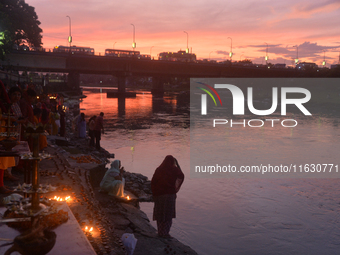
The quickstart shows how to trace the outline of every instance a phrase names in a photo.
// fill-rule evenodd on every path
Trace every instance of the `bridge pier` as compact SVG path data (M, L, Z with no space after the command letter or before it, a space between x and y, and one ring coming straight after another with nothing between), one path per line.
M164 92L164 78L159 76L154 76L152 79L152 92L151 90L152 95L157 96L163 96Z
M80 92L80 74L77 72L70 72L68 75L67 84L70 89L71 87L71 90L78 91Z
M127 92L126 89L126 85L127 75L125 74L118 74L117 76L116 74L118 86L118 91L116 92L107 92L107 97L110 98L123 98L132 97L136 97L136 93L134 92Z
M119 75L117 78L118 86L118 93L123 95L124 93L125 95L126 89L126 80L127 76L123 75Z
M118 117L123 117L125 116L126 104L126 102L125 104L126 101L125 97L118 97Z

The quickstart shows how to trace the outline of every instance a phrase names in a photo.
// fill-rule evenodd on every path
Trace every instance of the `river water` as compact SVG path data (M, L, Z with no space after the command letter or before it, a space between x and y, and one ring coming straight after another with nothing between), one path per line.
M188 98L177 95L166 96L162 99L152 97L151 93L139 92L136 98L127 99L122 102L114 98L107 98L105 92L101 93L97 90L84 90L83 94L87 96L79 106L88 118L102 111L105 113L104 119L105 133L102 138L101 145L121 161L127 171L143 174L151 178L156 167L161 163L165 156L170 154L177 158L186 178L177 198L177 215L170 233L183 243L188 245L202 255L223 254L337 254L340 246L340 184L339 179L313 178L228 178L207 179L203 178L191 178L190 173L190 126ZM321 114L316 117L316 125L311 128L307 125L300 125L297 130L287 129L280 132L274 132L270 129L261 129L257 135L245 138L253 144L264 144L264 137L272 139L275 143L275 153L266 147L272 162L283 159L288 162L289 158L309 157L303 150L326 150L325 157L332 159L334 164L339 164L340 134L338 116L326 116ZM237 139L241 130L230 130L222 135L237 144L243 144L245 139ZM141 203L141 209L152 219L153 203ZM243 159L252 158L255 151L250 145L243 153ZM202 141L202 146L216 150L216 143L211 144ZM301 133L307 134L303 140L298 138ZM288 148L298 148L292 153Z

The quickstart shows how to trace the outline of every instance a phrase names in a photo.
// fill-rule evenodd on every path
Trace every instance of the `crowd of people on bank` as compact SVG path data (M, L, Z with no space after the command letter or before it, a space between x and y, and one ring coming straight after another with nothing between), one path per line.
M49 134L65 136L66 125L65 120L65 113L63 109L63 98L60 96L53 96L53 100L46 94L38 94L34 85L32 84L23 88L18 85L8 88L5 85L1 80L0 82L0 117L1 125L0 129L1 135L0 140L8 140L27 141L27 142L32 152L33 141L31 137L24 135L24 129L29 126L33 127L42 126ZM6 157L0 156L0 193L10 193L12 192L10 188L5 186L3 182L4 175L13 181L17 178L13 176L10 171L12 167L22 167L18 157ZM43 150L47 145L47 139L45 135L41 135L39 141L39 150ZM13 135L8 136L9 133Z
M25 137L23 130L29 125L35 126L40 125L51 135L56 135L65 136L65 113L62 106L62 100L55 100L51 101L48 95L42 94L38 94L32 86L25 89L15 86L7 90L4 84L0 80L0 109L1 133L4 134L6 123L11 123L10 126L15 126L18 136L17 140L27 141L32 152L32 142L29 137ZM177 192L179 191L184 180L184 175L176 158L168 154L155 171L151 181L151 186L154 202L153 220L157 222L158 236L166 238L171 238L169 234L172 223L172 219L176 217L176 205ZM100 150L100 146L101 134L104 134L104 128L103 121L104 113L102 112L97 116L93 116L86 122L85 114L81 113L74 119L75 129L77 137L82 138L86 138L87 130L90 138L89 146ZM123 176L124 170L120 160L114 160L111 164L111 168L107 170L100 184L101 191L110 195L118 197L125 197L124 189L125 181ZM5 172L8 178L17 179L8 171L13 167L20 167L20 159L13 157L0 157L0 194L8 194L12 192L11 188L4 186L3 180ZM47 145L47 139L45 135L39 135L39 150L43 150ZM5 135L0 137L0 140L7 139Z
M151 181L151 186L154 202L153 220L157 221L157 226L158 236L165 238L171 238L169 233L172 225L172 219L176 217L176 203L177 193L180 189L184 180L184 175L176 158L169 154L155 171ZM111 166L105 173L100 183L100 191L109 195L121 198L125 198L124 187L125 187L124 170L120 160L114 160L111 164ZM89 145L99 150L100 146L101 133L104 133L103 120L104 113L102 111L99 116L92 116L86 124L85 117L85 113L80 113L74 120L77 132L79 138L84 138L86 135L86 125L88 126L88 133L90 137L90 141Z
M47 139L46 134L53 135L58 135L64 138L66 131L66 126L65 113L63 105L63 97L57 94L51 95L42 93L41 87L30 84L23 85L17 84L9 89L0 79L0 118L1 124L0 131L1 133L0 140L10 139L6 134L9 129L4 127L9 123L11 133L17 133L17 137L10 137L19 141L27 141L30 149L32 151L33 141L31 137L25 137L24 132L25 128L29 126L33 127L42 126L46 133L39 136L39 149L40 151L47 147ZM100 144L101 136L104 131L103 121L104 113L102 112L97 116L92 116L87 123L83 112L75 118L76 134L77 138L87 138L87 131L90 138L90 142L89 146L101 150ZM8 194L12 192L10 188L5 186L3 180L4 176L14 181L18 179L11 174L12 167L22 168L18 157L1 157L0 159L0 193Z
M80 113L79 115L75 117L74 122L75 130L77 134L77 137L82 138L86 138L87 129L90 139L89 147L94 147L98 150L100 150L101 146L100 147L101 134L104 134L104 128L103 121L104 113L102 112L97 116L95 115L90 118L86 124L86 122L84 113Z

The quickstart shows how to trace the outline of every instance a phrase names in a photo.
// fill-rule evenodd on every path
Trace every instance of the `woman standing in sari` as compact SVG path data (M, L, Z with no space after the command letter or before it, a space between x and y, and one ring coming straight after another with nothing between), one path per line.
M177 194L184 180L184 175L176 159L172 155L167 155L161 165L157 168L152 178L151 183L151 187L153 195L154 200L154 204L153 219L157 221L158 236L167 238L171 237L169 234L172 223L172 219L176 217L176 211L175 207Z

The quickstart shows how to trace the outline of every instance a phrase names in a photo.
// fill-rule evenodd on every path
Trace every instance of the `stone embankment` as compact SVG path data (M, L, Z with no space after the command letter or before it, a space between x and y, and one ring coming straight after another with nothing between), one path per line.
M156 229L152 227L147 216L139 208L139 203L143 201L152 201L150 182L146 177L140 174L131 173L125 172L124 176L126 180L126 191L133 199L129 201L115 198L106 194L99 192L99 184L106 170L106 165L113 156L104 150L98 151L88 146L88 140L79 138L74 138L70 137L67 139L56 136L48 136L49 147L45 148L45 152L51 155L51 158L42 160L39 165L40 171L40 182L43 184L49 184L58 187L58 191L48 195L49 197L58 196L63 197L72 196L68 204L82 229L86 226L94 226L94 232L92 236L87 236L97 254L124 255L126 251L120 239L123 233L133 233L138 240L134 254L135 255L184 254L198 254L190 248L174 238L170 239L161 238L157 236ZM19 171L13 171L14 174L20 177L20 182L12 182L6 181L6 185L13 187L23 182L23 173Z
M90 240L98 254L104 254L110 250L110 254L126 254L119 239L123 233L133 233L138 240L134 254L139 255L146 254L150 255L167 254L198 254L189 247L184 245L174 238L170 239L158 238L155 227L152 227L147 216L139 208L139 202L152 201L150 182L147 177L137 173L124 172L124 177L126 181L125 192L133 197L130 201L115 198L99 191L99 184L106 170L106 165L111 155L103 149L99 152L88 147L86 139L71 139L67 146L57 146L48 148L48 149L57 156L52 161L60 161L62 166L61 173L58 177L63 179L64 186L66 178L75 196L74 202L70 206L72 211L79 220L81 226L88 224L96 225L100 233L100 237ZM53 142L51 139L49 143L53 146ZM43 170L43 161L41 167ZM55 165L61 165L57 163Z

